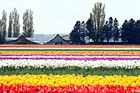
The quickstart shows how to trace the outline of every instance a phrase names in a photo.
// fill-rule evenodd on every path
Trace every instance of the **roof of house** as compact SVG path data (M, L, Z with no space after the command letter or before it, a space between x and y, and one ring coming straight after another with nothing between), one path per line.
M34 42L33 42L27 39L22 35L21 35L18 39L5 42L7 43L5 44L39 44Z
M18 39L20 37L8 37L7 36L6 41L10 41ZM34 38L26 38L27 40L34 41Z
M68 35L66 35L61 37L65 40L71 41L70 40L70 36Z
M53 41L58 37L62 38L60 39L68 43L68 41L64 39L58 34L54 37L54 38L47 42L46 43L52 42Z

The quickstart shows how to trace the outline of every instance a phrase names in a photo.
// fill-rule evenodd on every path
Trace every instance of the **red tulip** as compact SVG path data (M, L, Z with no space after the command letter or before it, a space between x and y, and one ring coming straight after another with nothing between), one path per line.
M66 93L70 92L71 93L76 93L81 92L92 93L90 92L95 93L95 92L104 93L104 92L111 93L115 93L113 92L118 93L118 92L121 93L127 92L130 93L134 93L138 92L139 93L140 91L140 86L132 87L130 86L126 87L118 85L117 86L107 85L103 86L99 85L93 86L85 86L79 85L79 86L72 84L69 86L68 85L64 86L60 86L56 87L52 86L45 86L47 85L41 86L39 85L35 86L37 85L33 86L27 86L26 84L18 85L14 85L16 86L12 85L8 86L6 85L0 84L0 93L8 93L6 92L13 93L39 93L37 92L42 93L50 93L48 92L55 93L62 93L60 92Z

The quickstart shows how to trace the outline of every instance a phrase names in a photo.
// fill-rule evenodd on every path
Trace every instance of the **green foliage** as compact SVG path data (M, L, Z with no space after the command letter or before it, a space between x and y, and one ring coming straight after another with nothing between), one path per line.
M109 31L109 34L108 40L110 40L113 36L113 18L111 16L109 19L109 25L108 23L109 29L108 33Z
M109 41L109 40L113 39L114 41L114 42L119 40L120 32L119 31L118 24L119 26L118 21L116 18L114 19L111 17L110 17L108 22L107 20L103 28L103 35L104 39L106 39L108 43Z
M12 37L12 21L13 23L12 18L12 13L10 13L9 18L9 22L8 33L8 37Z
M135 20L131 19L129 21L125 20L121 28L121 36L122 40L126 43L124 44L140 44L140 37L139 39L140 35L140 20L137 20L135 23Z
M17 11L15 7L13 12L12 10L12 14L13 24L13 37L17 37L21 34L20 33L19 34L20 30L19 17L19 13L18 15Z
M80 40L80 36L79 32L80 28L80 21L77 21L71 33L70 34L70 38L72 42L72 43L77 44L79 44Z
M94 37L95 33L93 29L93 22L91 16L92 18L92 14L90 14L90 17L86 23L88 32L86 33L88 37L89 41L90 44L90 40L93 39L94 41Z
M86 23L84 23L84 20L81 24L80 21L77 21L77 22L74 28L70 34L70 38L73 43L74 41L74 44L85 44L90 43L90 40L92 40L96 43L102 42L103 40L103 28L105 20L105 13L104 8L105 10L105 5L104 5L100 2L98 2L94 4L94 7L92 13L90 13L90 17Z
M127 26L128 22L129 21L125 20L121 28L121 39L124 40L122 41L126 43L127 41L127 28L128 30Z
M3 42L3 28L2 30L3 26L3 23L1 19L0 21L0 44L3 44L4 40Z
M102 68L104 67L96 68L90 68L84 69L83 67L83 69L76 67L72 69L68 69L67 67L58 68L52 69L54 68L49 68L47 69L46 67L40 68L35 68L31 67L30 69L27 67L15 69L14 67L4 67L0 69L0 75L11 75L15 74L18 75L23 74L23 75L28 73L31 74L36 74L34 75L40 74L44 74L48 75L53 74L55 75L60 74L58 75L72 74L79 75L77 74L81 75L82 74L86 76L89 75L104 75L102 76L107 75L126 75L131 76L131 75L135 76L139 75L140 69L138 68L133 69L117 68L119 69L113 68Z
M136 32L135 34L134 27L135 21L132 19L131 19L127 22L126 20L122 26L122 40L126 42L125 43L131 44L135 42L134 40L135 36Z
M7 18L7 14L4 9L2 16L2 19L0 21L0 44L4 44L6 41L6 24Z
M105 20L105 10L104 12L105 8L105 4L104 6L101 2L98 2L94 4L94 7L92 11L92 14L93 26L95 34L94 37L95 37L94 40L96 43L103 41L102 40L103 28Z
M86 25L84 21L82 23L79 21L77 21L71 33L70 34L70 38L73 44L85 44L86 42L85 37L86 39L88 32L88 28L87 30Z
M82 24L81 22L79 32L80 40L80 44L86 44L86 40L85 39L87 35L86 34L88 31L86 27L86 25L84 21L82 21Z
M7 17L7 13L5 11L4 9L2 17L3 27L3 38L5 42L6 34L6 27Z
M26 37L33 37L34 30L33 25L33 11L31 10L26 10L26 11L23 16L23 32L24 30L23 35Z
M119 40L120 33L119 30L118 25L119 27L118 21L115 17L114 21L113 30L113 36L114 42Z
M110 36L109 24L107 20L103 28L103 36L106 41L107 39L107 42L109 42Z
M18 37L20 34L20 28L19 19L19 15L16 9L16 8L13 9L15 10L11 12L9 16L9 22L8 33L8 37Z
M137 20L135 23L134 27L134 31L135 35L134 33L135 39L134 37L135 43L136 43L140 44L140 20Z

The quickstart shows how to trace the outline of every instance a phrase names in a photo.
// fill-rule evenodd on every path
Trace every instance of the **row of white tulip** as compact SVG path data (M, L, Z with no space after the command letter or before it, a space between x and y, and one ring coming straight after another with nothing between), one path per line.
M44 67L48 68L53 67L51 68L66 67L71 68L75 67L86 68L84 69L89 68L105 67L108 68L123 68L127 69L140 68L140 60L114 60L113 61L105 60L89 61L81 61L75 60L77 61L70 60L72 61L60 60L1 60L0 63L0 68L7 67L15 67L17 69L20 67L25 67L32 68L30 67L39 68L44 68Z

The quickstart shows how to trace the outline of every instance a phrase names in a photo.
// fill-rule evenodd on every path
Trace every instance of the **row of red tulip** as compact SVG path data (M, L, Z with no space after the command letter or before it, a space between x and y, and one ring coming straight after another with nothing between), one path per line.
M17 86L12 85L8 86L6 85L0 84L0 92L3 93L49 93L47 92L56 93L77 93L81 92L84 93L115 93L113 92L118 93L118 92L125 93L139 93L140 91L140 86L135 87L127 86L129 87L119 86L121 85L113 86L108 86L110 85L103 86L99 85L93 86L86 86L78 85L80 86L74 85L72 84L68 86L69 85L64 86L60 86L56 87L52 86L45 86L47 85L41 86L38 85L34 86L27 86L26 84L20 85L15 85Z

